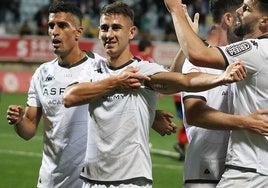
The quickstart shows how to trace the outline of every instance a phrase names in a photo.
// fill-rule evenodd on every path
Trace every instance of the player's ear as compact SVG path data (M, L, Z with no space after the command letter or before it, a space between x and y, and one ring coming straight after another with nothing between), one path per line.
M233 24L234 18L234 16L230 13L228 12L224 14L223 17L223 23L227 25L227 27L229 27Z
M98 29L98 39L101 39L100 28L99 26Z
M78 29L77 27L76 33L76 37L75 35L77 41L83 34L83 30L84 31L83 27L79 27Z
M135 37L137 28L136 26L132 26L129 31L129 39L131 40Z

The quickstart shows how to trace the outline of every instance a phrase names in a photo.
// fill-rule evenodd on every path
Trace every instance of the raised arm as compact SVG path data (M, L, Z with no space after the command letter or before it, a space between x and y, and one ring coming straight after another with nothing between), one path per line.
M214 47L210 48L208 48L204 46L202 41L198 36L192 29L185 15L181 0L164 0L165 3L167 8L171 14L176 33L179 43L186 58L190 60L190 62L197 66L209 67L212 68L225 69L226 67L225 60L218 49Z
M170 66L170 71L175 72L182 72L182 67L184 62L186 58L186 57L183 52L181 48L180 48L172 62ZM184 12L188 21L188 22L195 33L198 33L198 27L199 17L199 13L196 13L194 16L193 22L191 19L187 11L187 9L186 4L184 7L183 5Z

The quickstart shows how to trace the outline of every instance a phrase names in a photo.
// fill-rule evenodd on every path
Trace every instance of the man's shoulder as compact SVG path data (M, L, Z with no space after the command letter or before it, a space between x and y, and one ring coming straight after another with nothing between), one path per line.
M37 68L35 72L38 71L43 70L41 69L46 69L50 67L53 67L58 66L58 60L56 57L55 59L48 61L47 61L43 63Z
M88 57L88 58L96 60L105 60L106 58L95 52L90 51L86 51L86 53Z

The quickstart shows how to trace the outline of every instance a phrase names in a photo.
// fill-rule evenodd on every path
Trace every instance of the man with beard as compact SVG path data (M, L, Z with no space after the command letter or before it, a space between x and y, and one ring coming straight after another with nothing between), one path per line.
M248 115L258 110L266 114L268 106L268 87L267 83L268 63L267 61L268 57L268 3L264 0L245 0L242 6L236 10L237 16L237 20L233 32L238 36L243 37L244 40L230 45L219 47L214 47L208 48L204 46L202 41L194 32L189 25L187 20L184 15L181 0L176 1L172 0L165 0L166 5L172 16L178 39L184 53L192 64L199 66L223 69L228 65L239 59L246 65L247 71L247 78L239 83L232 84L231 88L232 94L230 113L241 115ZM267 132L263 135L247 130L232 130L230 137L227 154L225 171L217 187L268 187L268 141ZM230 121L222 116L222 122ZM260 133L268 131L264 129Z

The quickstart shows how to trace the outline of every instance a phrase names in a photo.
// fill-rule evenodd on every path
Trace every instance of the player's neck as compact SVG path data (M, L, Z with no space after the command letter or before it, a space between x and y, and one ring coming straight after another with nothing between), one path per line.
M220 27L214 27L210 32L207 37L206 42L212 46L224 46L228 44L227 35L227 31L223 29Z
M130 51L124 51L126 52L119 54L121 55L115 56L110 56L107 58L109 66L113 67L115 68L120 67L125 64L125 63L130 61L134 56L133 55Z
M59 59L59 63L61 66L65 66L67 67L79 62L86 56L86 52L83 51L79 49L80 50L73 51L75 52L70 53L66 56L60 56Z
M268 32L262 32L259 30L257 30L254 32L244 36L244 39L253 39L258 38L263 36L267 36L268 34Z

